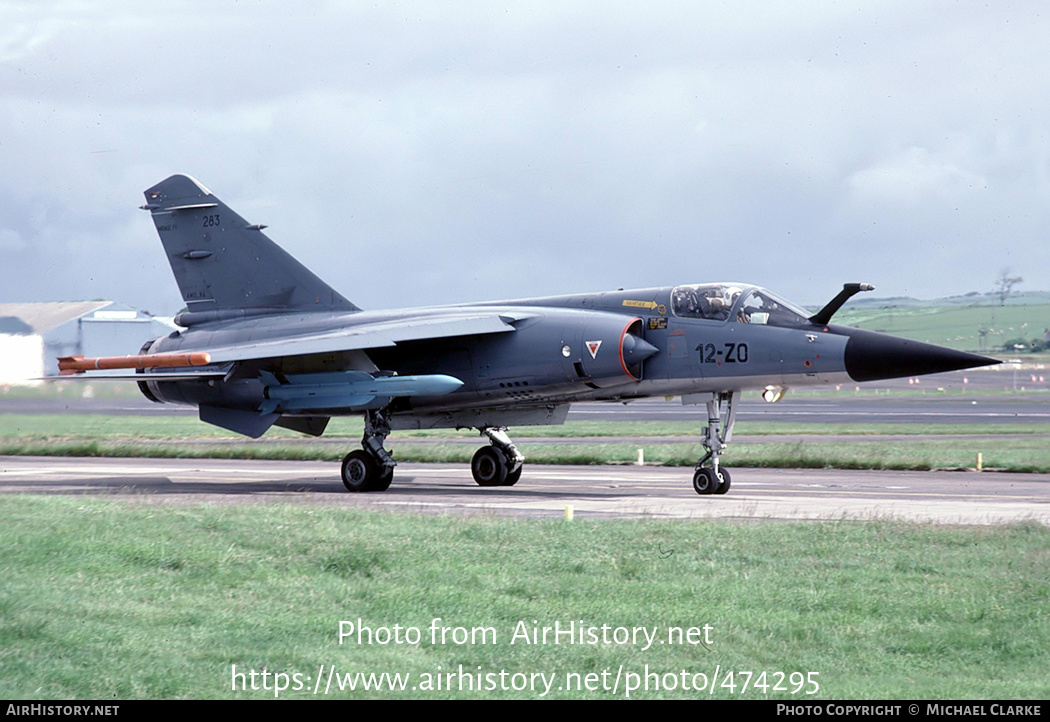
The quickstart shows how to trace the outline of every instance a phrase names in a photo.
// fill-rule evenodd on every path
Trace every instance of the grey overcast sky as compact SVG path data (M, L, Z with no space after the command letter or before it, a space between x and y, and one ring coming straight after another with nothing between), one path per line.
M1024 277L1023 289L1050 289L1050 24L1044 2L615 2L257 2L0 1L0 302L109 298L158 313L173 314L183 306L148 214L137 209L144 189L176 172L192 175L354 302L365 308L436 304L721 280L758 283L803 303L823 303L846 281L872 282L878 296L907 295L923 298L990 290L1001 268Z

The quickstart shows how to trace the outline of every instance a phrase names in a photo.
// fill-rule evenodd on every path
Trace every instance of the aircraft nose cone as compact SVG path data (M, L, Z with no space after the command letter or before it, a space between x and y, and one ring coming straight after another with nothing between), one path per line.
M849 337L844 354L844 360L847 373L855 381L868 381L930 374L1001 363L992 358L874 332L850 329L848 333Z

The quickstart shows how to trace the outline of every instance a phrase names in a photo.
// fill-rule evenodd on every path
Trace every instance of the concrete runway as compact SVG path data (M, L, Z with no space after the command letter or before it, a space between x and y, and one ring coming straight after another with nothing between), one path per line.
M400 464L388 493L350 495L341 486L337 463L201 460L23 458L0 456L0 494L12 492L103 495L157 502L249 503L270 499L443 513L511 514L560 518L569 504L580 517L718 518L755 520L887 518L941 523L984 524L1034 519L1050 526L1050 475L961 472L891 472L824 470L778 470L733 468L733 488L726 496L702 497L692 492L690 468L618 466L596 467L527 465L520 484L511 488L484 489L474 485L467 465ZM994 369L925 377L920 390L904 380L886 383L885 396L857 395L850 388L825 396L790 396L778 404L765 404L752 393L742 399L739 420L836 424L849 422L948 423L971 425L977 435L985 424L1033 425L1050 421L1050 394L1045 393L1050 377L998 367ZM195 409L155 404L135 395L117 399L76 398L0 399L0 413L197 414ZM645 399L628 404L574 404L569 420L695 421L698 435L680 441L696 444L707 416L703 406L684 406L677 400ZM1029 394L997 396L938 393L939 388L981 391L1015 387L1027 382ZM511 429L516 442L528 441L528 428ZM545 439L539 443L576 443L581 440ZM735 444L752 440L738 435Z
M887 519L953 524L980 525L1034 520L1050 526L1050 475L961 472L904 472L733 468L732 490L725 496L698 496L692 489L690 468L619 466L527 466L519 484L509 488L482 488L474 485L467 465L429 464L400 464L389 492L351 495L340 485L338 464L317 462L0 457L0 493L19 493L105 496L140 503L269 503L278 501L431 513L513 515L561 519L570 504L577 518L629 518L763 520L852 520Z

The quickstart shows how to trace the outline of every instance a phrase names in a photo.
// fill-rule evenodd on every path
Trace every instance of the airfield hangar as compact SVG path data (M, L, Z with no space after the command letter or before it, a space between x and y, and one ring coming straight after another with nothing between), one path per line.
M170 319L152 316L146 312L119 305L111 301L84 302L10 303L0 305L0 386L32 384L42 377L58 374L57 357L71 355L106 356L135 354L146 341L177 329Z

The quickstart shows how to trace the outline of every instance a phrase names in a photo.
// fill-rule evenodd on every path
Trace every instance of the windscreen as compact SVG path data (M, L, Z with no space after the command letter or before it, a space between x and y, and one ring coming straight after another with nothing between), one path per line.
M808 313L786 301L780 299L764 289L754 289L748 293L738 305L734 315L735 320L742 323L760 324L783 327L798 327L808 324Z
M724 321L729 319L734 304L742 292L742 287L727 284L700 284L676 287L672 292L672 312L679 317Z
M728 283L714 283L678 286L671 292L672 312L677 317L702 319L716 321L728 321L786 327L800 327L808 324L808 312L764 289Z

